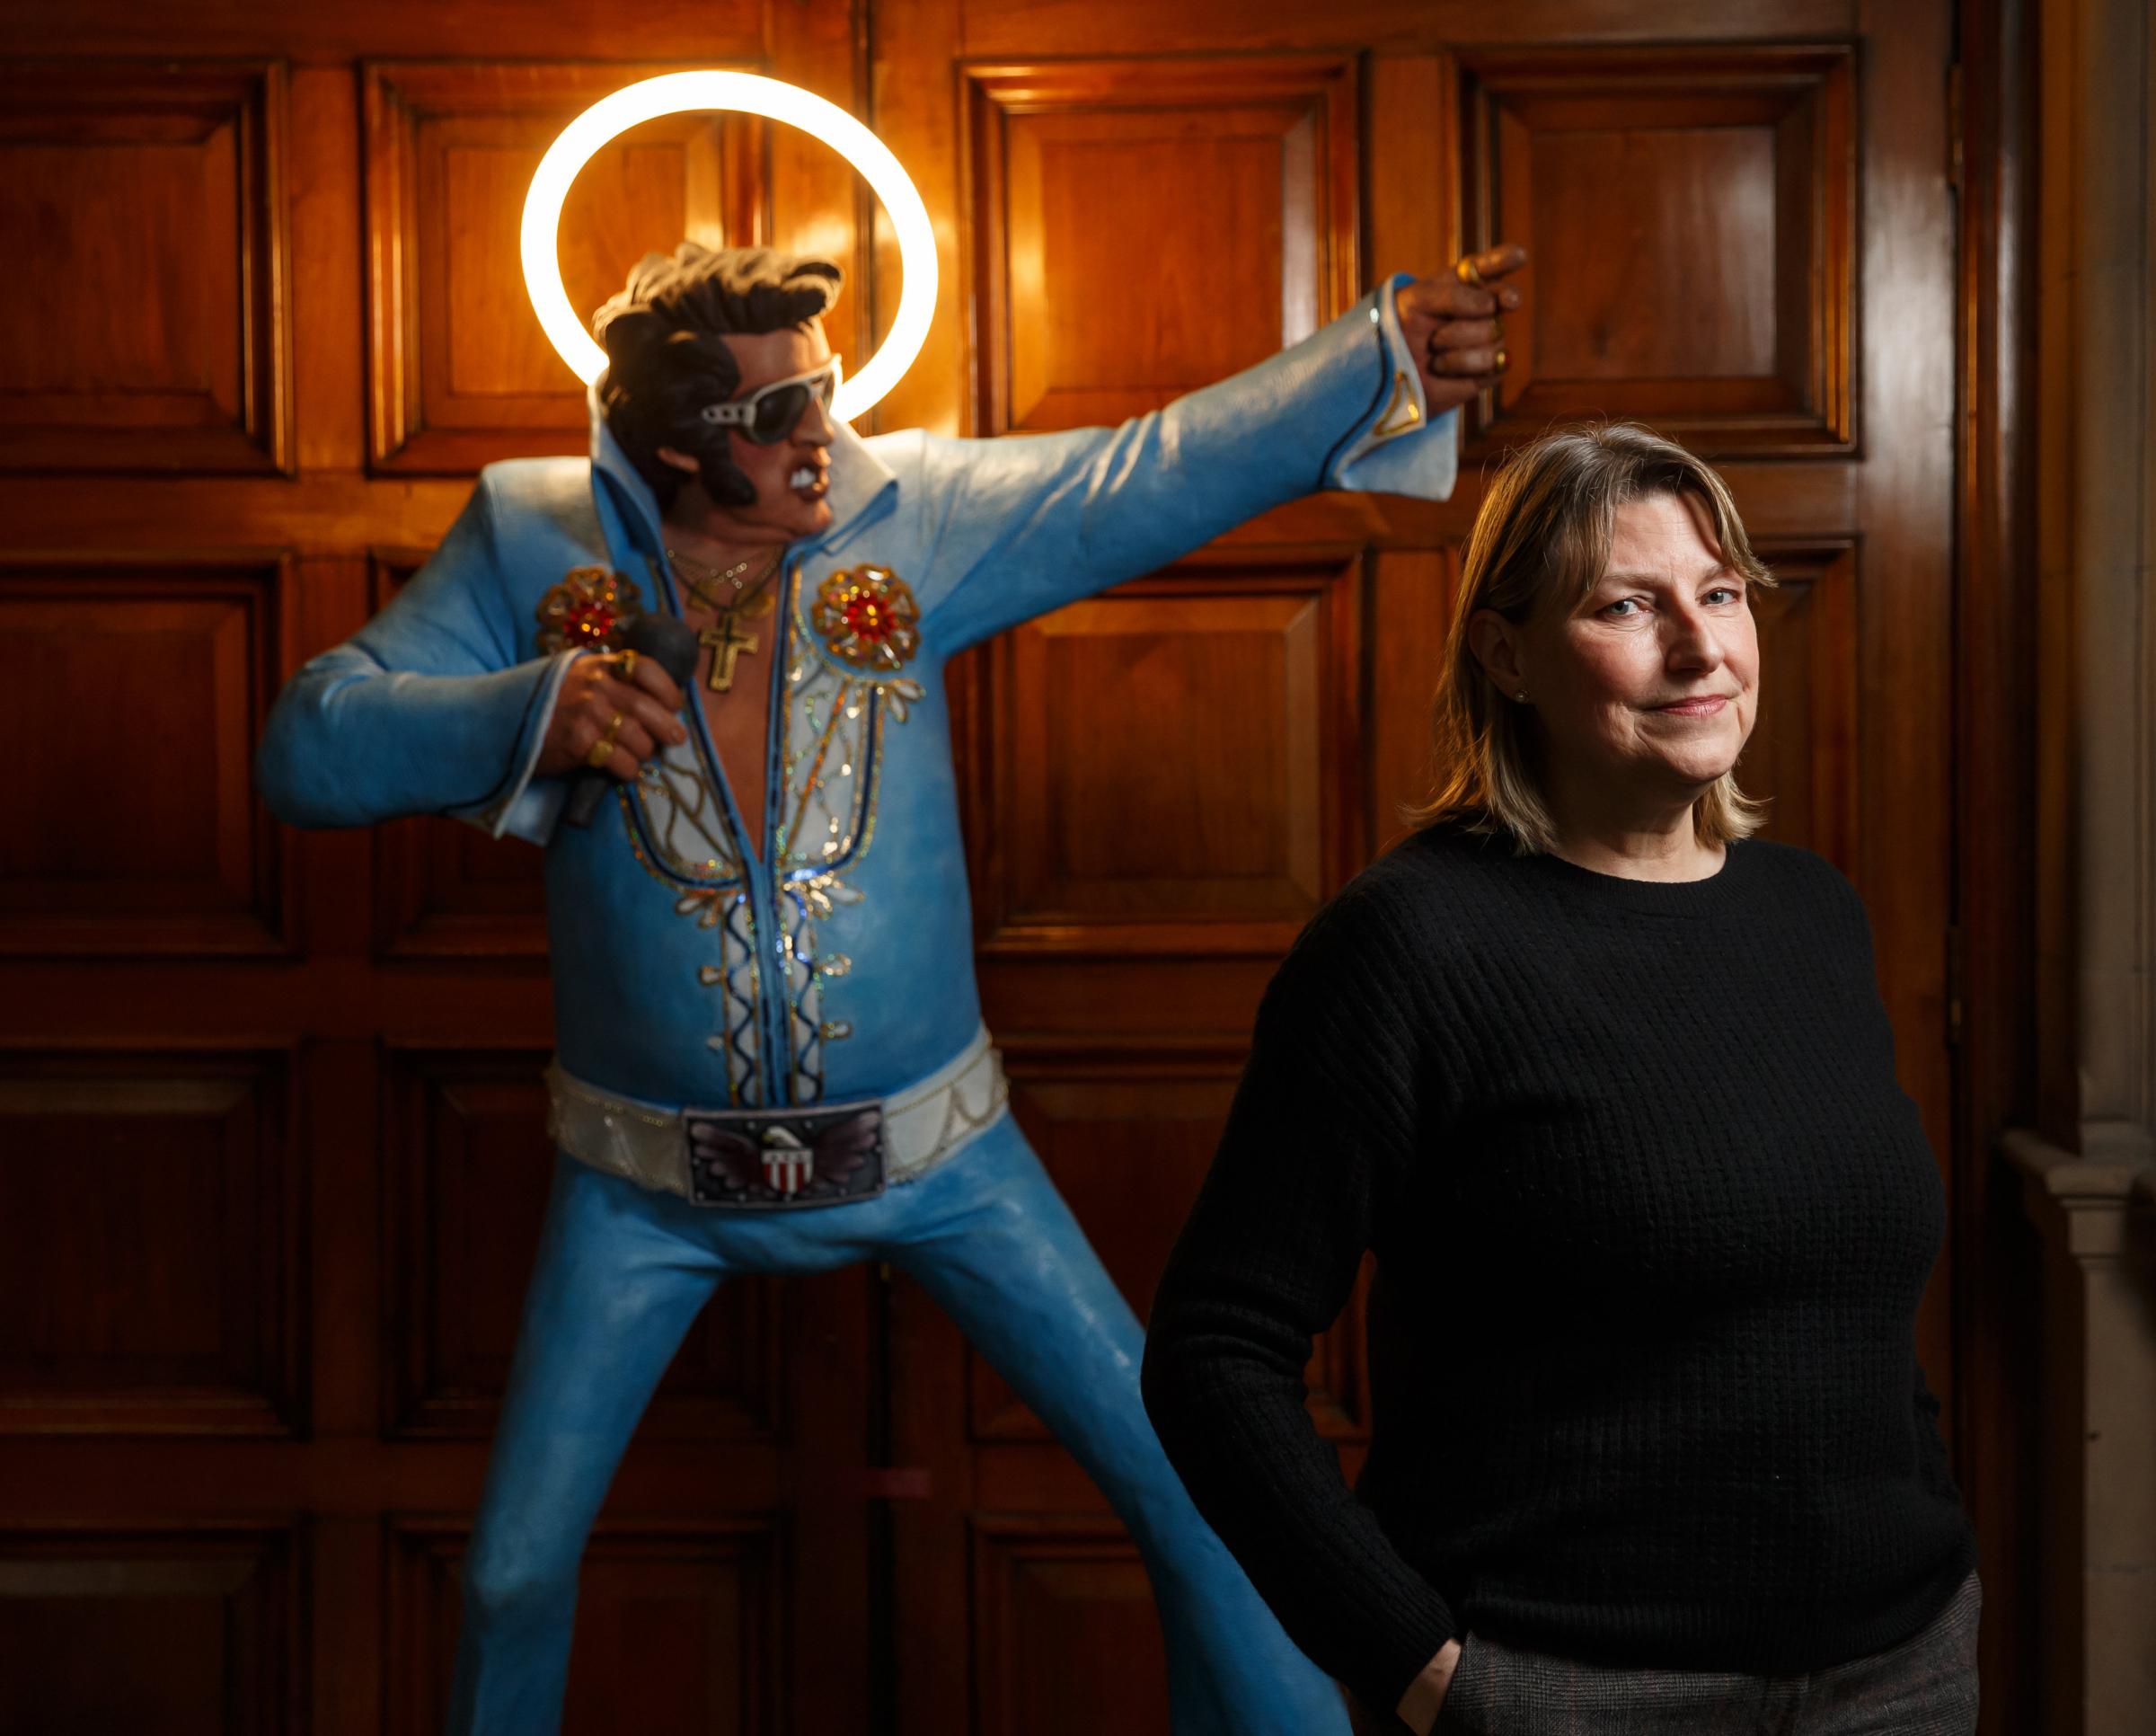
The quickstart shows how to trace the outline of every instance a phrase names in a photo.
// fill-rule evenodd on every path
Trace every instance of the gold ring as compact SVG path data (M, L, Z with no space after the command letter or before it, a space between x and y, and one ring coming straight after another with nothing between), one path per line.
M1460 281L1471 287L1483 287L1484 279L1471 256L1463 256L1457 261L1454 269L1455 275Z
M618 652L617 678L625 683L633 682L639 654L634 649L624 649Z
M1509 367L1508 350L1501 344L1496 350L1493 359L1495 371L1503 372Z
M594 769L604 769L610 762L616 747L617 738L625 720L624 714L617 712L613 716L606 729L587 754L586 763Z

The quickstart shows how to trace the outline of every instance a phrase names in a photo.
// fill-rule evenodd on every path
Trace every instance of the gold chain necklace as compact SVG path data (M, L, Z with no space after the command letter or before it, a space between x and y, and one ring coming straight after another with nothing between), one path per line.
M676 569L700 568L703 575L701 579L683 571L688 602L722 614L738 607L763 589L778 569L782 550L773 550L764 556L766 566L754 586L745 585L742 577L760 557L756 553L723 570L687 555L669 545L665 552ZM720 584L731 584L734 597L722 601L714 592Z

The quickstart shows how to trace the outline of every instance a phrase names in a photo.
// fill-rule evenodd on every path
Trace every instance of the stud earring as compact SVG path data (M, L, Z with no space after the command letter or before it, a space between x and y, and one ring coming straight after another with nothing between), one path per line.
M1518 702L1524 704L1527 702L1528 696L1525 689L1517 691L1515 697Z

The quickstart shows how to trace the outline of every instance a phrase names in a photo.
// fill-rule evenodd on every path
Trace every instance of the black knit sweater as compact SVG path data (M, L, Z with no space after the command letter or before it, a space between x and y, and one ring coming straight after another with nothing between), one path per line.
M1216 1161L1160 1287L1150 1325L1144 1390L1161 1439L1193 1497L1300 1646L1371 1705L1389 1708L1445 1640L1478 1628L1508 1643L1617 1665L1775 1673L1807 1670L1888 1647L1916 1633L1950 1600L1975 1554L1913 1348L1913 1315L1944 1231L1943 1192L1915 1106L1898 1086L1863 908L1841 874L1811 853L1756 839L1732 846L1719 873L1687 884L1619 880L1450 828L1423 832L1364 873L1312 923L1273 980ZM1351 1493L1303 1409L1309 1342L1344 1306L1365 1248L1378 1257L1367 1327L1374 1409L1367 1465Z

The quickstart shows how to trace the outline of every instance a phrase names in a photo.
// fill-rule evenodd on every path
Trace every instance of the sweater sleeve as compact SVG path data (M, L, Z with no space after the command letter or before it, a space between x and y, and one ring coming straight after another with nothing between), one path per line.
M1196 1502L1298 1646L1372 1706L1390 1708L1457 1627L1448 1604L1407 1562L1342 1478L1333 1449L1318 1436L1306 1410L1303 1374L1313 1334L1330 1325L1349 1296L1362 1255L1399 1206L1412 1151L1428 1134L1424 1034L1414 983L1394 961L1400 941L1354 888L1312 923L1263 997L1250 1056L1211 1171L1167 1266L1149 1323L1144 1396L1162 1442Z
M1829 897L1839 906L1847 926L1848 943L1860 961L1865 982L1872 986L1867 1011L1876 1026L1878 1040L1891 1064L1895 1041L1891 1020L1876 988L1877 973L1875 944L1868 912L1853 885L1837 871L1822 862L1820 865ZM1941 1405L1929 1387L1922 1367L1913 1357L1913 1435L1921 1475L1931 1491L1957 1503L1961 1500L1940 1427Z

